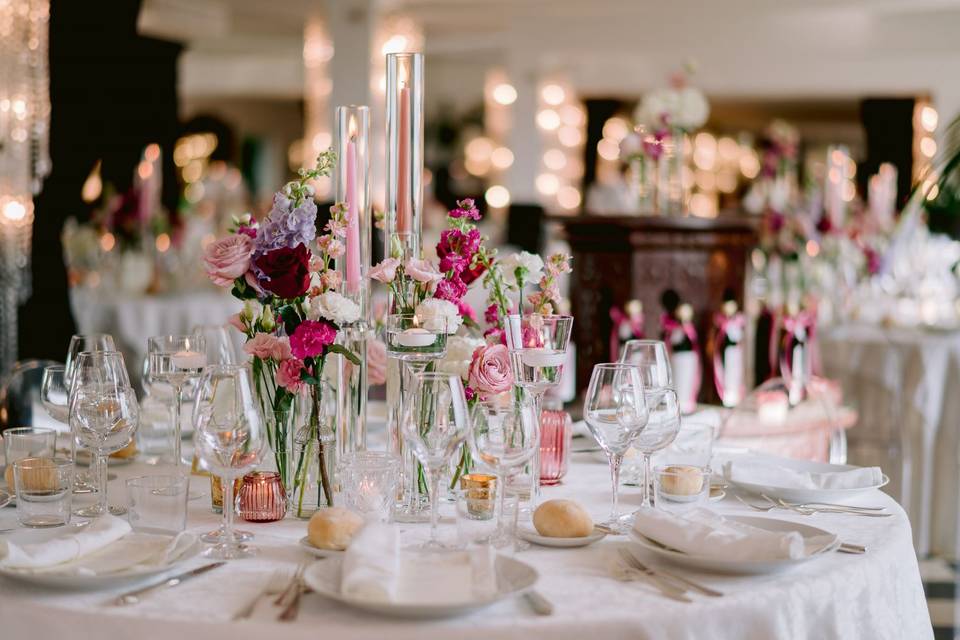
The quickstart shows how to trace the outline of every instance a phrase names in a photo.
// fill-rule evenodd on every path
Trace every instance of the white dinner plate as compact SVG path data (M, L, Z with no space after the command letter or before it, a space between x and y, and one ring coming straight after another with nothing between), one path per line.
M884 486L889 482L889 478L884 474L880 483L872 486L852 489L811 489L795 488L745 482L726 479L731 483L749 492L757 495L761 494L791 502L836 502L841 503ZM837 472L858 469L852 465L843 465L782 458L777 458L778 463L785 468L798 471L813 472Z
M534 530L526 527L517 527L517 534L523 539L534 544L548 547L563 548L573 548L586 546L591 544L606 537L606 533L595 530L588 536L580 537L569 537L565 538L542 536Z
M338 557L344 554L344 550L336 550L324 549L314 546L309 540L309 536L305 536L299 540L299 546L311 555L322 558L333 557Z
M839 538L831 532L809 525L771 518L748 516L723 516L729 520L774 532L783 533L793 531L800 533L805 539L817 536L829 536L831 541L809 555L797 559L729 560L701 555L690 554L669 548L632 530L628 534L631 541L659 557L692 569L731 574L766 574L785 570L823 556L834 551L840 544Z
M490 597L458 602L438 603L433 601L413 602L378 602L343 595L340 590L342 558L332 558L320 562L316 562L306 569L303 576L304 582L316 592L330 599L367 611L387 616L411 619L441 619L466 614L493 604L503 599L519 595L533 586L539 577L537 571L529 565L510 557L498 555L496 559L497 592Z

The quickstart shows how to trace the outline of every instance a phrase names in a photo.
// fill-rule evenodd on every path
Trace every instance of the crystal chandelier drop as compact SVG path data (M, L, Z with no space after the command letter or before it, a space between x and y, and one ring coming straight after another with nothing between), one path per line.
M17 309L31 294L30 254L33 217L33 196L39 192L44 178L50 171L51 164L48 149L50 107L49 96L48 47L49 0L0 0L0 373L6 373L17 358Z

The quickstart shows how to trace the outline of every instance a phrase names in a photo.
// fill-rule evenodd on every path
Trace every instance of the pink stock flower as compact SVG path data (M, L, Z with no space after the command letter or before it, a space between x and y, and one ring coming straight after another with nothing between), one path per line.
M372 267L368 273L368 277L383 283L389 283L393 281L396 276L396 271L400 264L399 260L395 258L387 258L380 263Z
M490 304L485 311L484 316L486 323L494 327L499 326L499 310L496 304Z
M405 273L416 281L429 284L438 282L443 278L442 274L427 260L410 258L404 265Z
M310 272L315 273L320 272L324 267L324 263L323 259L316 255L311 255L308 266Z
M250 267L252 253L254 248L254 242L250 237L244 234L235 234L214 242L207 247L204 257L205 268L208 276L213 283L222 287L229 287L233 285L235 279L242 277L246 274Z
M473 388L468 385L464 387L465 399L469 402L475 398L476 394Z
M456 302L460 315L464 318L468 318L474 322L478 321L477 320L476 312L471 305L462 298Z
M469 367L468 384L483 396L495 395L509 390L513 385L513 378L508 348L501 344L482 346L475 350Z
M245 343L244 348L245 353L261 359L272 359L278 361L282 360L290 356L290 346L287 338L280 338L269 333L258 332L249 340Z
M339 271L329 270L323 273L320 277L322 288L326 290L335 290L339 288L342 282L342 277Z
M303 362L295 358L290 358L281 362L276 373L276 381L278 385L284 388L291 393L297 394L303 388L304 384L301 378L303 370Z
M478 209L476 208L474 199L467 198L457 202L457 208L449 211L448 216L455 219L464 218L468 218L475 221L479 220L481 216Z
M246 327L241 317L241 313L237 313L229 316L227 323L231 326L235 328L244 333L246 332Z
M383 341L375 339L369 342L367 348L368 383L372 385L380 385L386 383L387 356L386 347Z
M347 225L345 220L340 220L331 218L328 222L325 228L330 234L336 237L346 237Z
M467 287L458 276L454 276L453 278L441 280L437 285L434 296L437 298L447 300L456 304L460 301L467 292Z
M321 355L327 346L335 341L337 333L336 329L328 322L305 320L298 326L290 337L290 344L292 355L297 358L304 359Z
M333 240L335 241L329 243L327 250L328 255L332 258L338 258L342 256L345 252L345 247L344 243L338 240Z

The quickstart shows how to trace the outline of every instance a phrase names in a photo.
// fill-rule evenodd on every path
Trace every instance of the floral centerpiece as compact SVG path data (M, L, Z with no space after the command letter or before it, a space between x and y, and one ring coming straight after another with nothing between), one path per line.
M245 353L250 354L258 398L268 425L268 435L277 469L301 512L308 463L302 451L299 460L293 461L292 448L297 421L297 401L303 399L311 438L320 442L317 451L320 481L318 500L322 494L328 507L333 505L333 494L325 457L329 454L317 436L325 421L333 418L325 415L323 374L328 355L336 353L359 365L357 357L337 343L339 327L359 319L360 307L337 291L342 283L332 261L343 253L347 222L343 202L331 207L331 218L320 236L316 228L317 207L310 182L330 173L335 159L332 150L320 154L315 169L300 169L298 180L287 183L274 197L272 209L260 224L247 217L237 220L230 235L208 245L204 259L208 276L217 285L231 289L233 296L245 301L244 309L229 322L246 335Z

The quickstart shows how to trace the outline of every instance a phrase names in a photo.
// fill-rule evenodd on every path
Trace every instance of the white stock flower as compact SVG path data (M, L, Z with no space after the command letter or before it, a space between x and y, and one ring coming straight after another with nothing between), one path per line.
M517 283L517 270L521 268L525 269L526 273L522 275L525 286L531 284L539 282L543 276L543 270L544 264L542 258L538 255L523 251L517 254L508 255L500 261L503 273L505 283L509 286L515 286Z
M310 319L316 319L322 317L340 326L356 322L360 316L360 309L357 304L337 292L326 292L312 299L310 305Z
M654 130L664 125L664 117L668 126L677 127L686 131L692 131L704 125L709 115L709 105L703 93L698 89L691 87L681 89L663 88L651 91L646 94L636 109L634 116L634 120Z
M686 87L678 92L677 109L674 115L673 124L687 131L692 131L703 126L709 115L709 104L701 91L692 87Z
M474 351L486 343L483 339L460 336L449 336L446 345L447 350L445 357L437 364L440 372L457 375L463 380L467 378Z
M447 335L456 333L462 322L457 306L448 301L429 297L416 307L415 313L419 320L422 327L432 331L438 331L445 323Z

